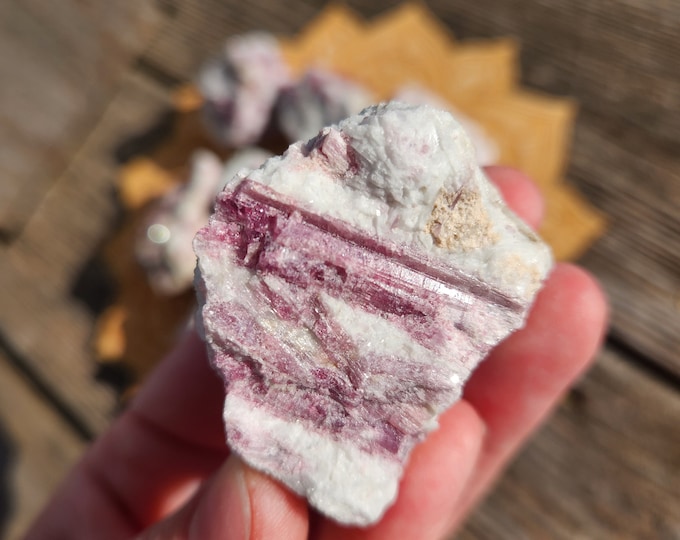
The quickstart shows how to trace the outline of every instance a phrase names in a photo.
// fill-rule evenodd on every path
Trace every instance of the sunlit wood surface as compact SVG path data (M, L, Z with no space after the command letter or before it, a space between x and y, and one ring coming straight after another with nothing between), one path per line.
M515 35L521 41L522 83L528 87L575 98L580 105L567 177L609 220L609 230L580 261L602 281L612 304L612 325L603 351L593 369L564 400L552 418L518 457L483 505L471 516L459 539L607 539L680 538L680 48L680 4L671 1L443 0L427 4L460 39ZM119 399L113 388L98 381L88 344L104 294L91 288L98 269L92 257L118 221L113 189L121 141L148 128L167 108L172 89L193 77L200 62L230 34L258 28L285 35L298 31L324 4L317 0L272 1L192 0L58 2L32 1L0 3L0 533L17 538L91 438L102 431L114 416ZM397 4L381 1L348 3L368 18Z

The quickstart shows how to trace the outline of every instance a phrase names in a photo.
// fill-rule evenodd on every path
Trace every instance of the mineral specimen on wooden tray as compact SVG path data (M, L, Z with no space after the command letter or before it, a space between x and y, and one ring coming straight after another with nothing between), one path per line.
M135 254L138 262L145 269L150 284L155 291L162 294L175 294L186 289L187 284L191 282L195 260L191 248L191 241L196 231L206 223L211 211L211 206L221 178L222 162L216 155L208 151L196 151L192 157L191 170L188 182L171 190L150 206L135 243Z
M454 116L457 122L461 125L474 146L478 165L483 166L493 165L498 162L500 155L497 143L487 134L482 126L456 109L442 98L431 91L414 83L399 87L391 99L415 105L428 105L451 112Z
M213 364L226 382L224 417L228 444L247 463L276 477L325 514L344 524L366 525L377 521L395 498L405 463L414 446L437 426L437 417L460 398L464 382L493 346L522 325L534 297L551 266L551 253L534 232L512 213L476 164L473 146L451 114L428 107L392 103L375 106L322 131L310 141L293 144L283 156L268 160L260 169L235 178L218 197L209 225L199 232L193 245L198 256L197 287L201 308L198 319Z
M305 140L317 134L322 128L339 122L350 115L356 114L376 101L374 97L367 89L355 82L331 71L313 67L295 84L283 90L278 100L276 110L280 128L290 141Z
M190 289L193 281L195 258L192 248L192 241L197 231L206 224L211 213L216 195L233 176L242 170L257 169L272 153L253 146L235 152L225 164L214 154L207 150L199 150L193 153L188 181L167 193L150 206L135 242L135 254L140 265L145 269L149 283L157 294L174 295Z
M198 76L198 87L204 99L203 114L209 129L220 141L229 146L238 147L251 144L260 138L268 125L271 113L280 90L291 82L290 72L282 57L278 43L274 37L264 32L254 32L233 37L225 43L222 55L206 63Z

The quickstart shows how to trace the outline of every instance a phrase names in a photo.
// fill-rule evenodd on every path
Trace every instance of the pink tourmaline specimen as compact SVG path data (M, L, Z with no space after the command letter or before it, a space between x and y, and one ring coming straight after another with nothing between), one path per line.
M209 129L220 141L228 146L239 147L251 144L258 140L266 129L273 108L280 90L291 82L291 76L282 56L276 38L266 33L258 32L231 37L225 44L221 56L211 60L202 67L198 79L198 86L204 99L203 115Z
M192 240L198 230L207 223L222 176L223 164L215 154L206 150L198 150L192 156L188 181L171 190L150 205L135 242L135 253L137 260L146 272L149 283L156 293L164 295L176 295L191 288L195 265L195 257L192 250Z
M459 398L465 381L491 348L524 322L526 313L551 265L550 250L506 206L476 164L473 146L450 114L428 107L391 103L370 108L323 131L311 141L293 144L282 157L272 158L256 171L235 178L218 197L210 224L199 232L194 243L198 257L197 284L201 306L199 321L214 366L224 378L227 392L224 415L228 443L248 464L279 479L322 512L342 523L364 525L377 521L396 496L399 481L410 452L437 424L437 417Z
M233 176L242 169L253 170L273 154L256 147L247 147L235 152L225 164L214 154L207 150L197 150L192 157L189 177L187 182L171 190L153 203L147 211L144 222L135 242L135 252L138 262L145 269L149 283L156 293L166 295L179 294L191 288L194 276L195 260L192 244L196 232L207 223L212 210L216 195Z
M375 101L373 95L366 89L357 83L333 72L318 68L312 68L295 84L283 89L277 102L276 113L280 128L290 142L314 137L322 128L339 122L350 115L356 114Z

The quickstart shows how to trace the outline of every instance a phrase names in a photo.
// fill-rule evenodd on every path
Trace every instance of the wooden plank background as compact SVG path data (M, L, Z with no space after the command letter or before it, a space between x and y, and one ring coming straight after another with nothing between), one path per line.
M612 326L606 348L596 365L509 470L487 501L478 509L458 537L468 539L523 538L680 538L680 293L680 3L664 1L578 0L568 3L551 0L428 1L428 5L460 38L516 35L522 45L523 84L538 90L575 97L581 104L567 176L609 219L609 231L580 261L600 278L612 303ZM16 538L90 438L104 429L116 411L114 390L96 381L88 345L100 290L78 290L97 250L118 220L113 188L116 171L115 149L130 135L142 132L166 110L170 92L178 83L192 79L200 62L229 34L263 28L281 34L295 33L323 7L320 0L273 1L195 0L62 2L33 1L0 4L0 203L0 501L0 530ZM398 3L381 1L348 3L365 16L372 16ZM37 419L33 422L16 422L21 415Z
M158 27L163 16L153 1L93 2L34 0L19 2L1 2L0 9L0 112L0 174L4 180L0 184L0 235L11 238L17 235L43 195L76 152L111 97L131 59L143 49Z

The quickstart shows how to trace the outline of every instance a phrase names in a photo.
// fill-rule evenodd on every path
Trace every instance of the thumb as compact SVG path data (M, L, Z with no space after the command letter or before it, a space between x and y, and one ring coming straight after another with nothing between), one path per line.
M306 502L270 478L250 468L233 454L186 504L175 513L153 525L139 536L139 540L213 540L268 540L272 538L284 540L306 540L308 532L308 516Z

